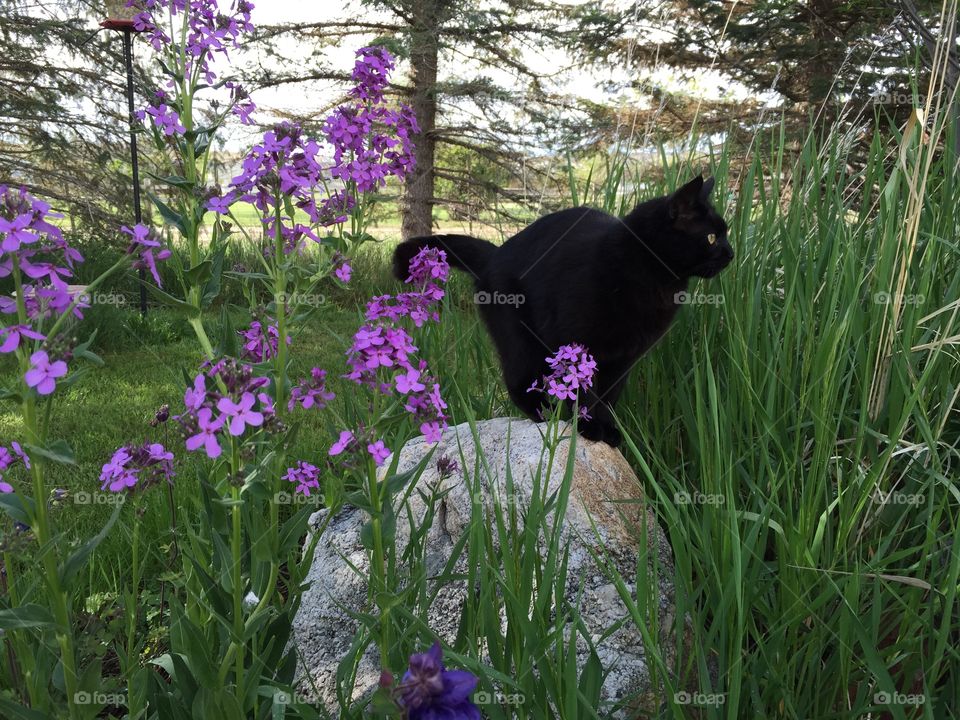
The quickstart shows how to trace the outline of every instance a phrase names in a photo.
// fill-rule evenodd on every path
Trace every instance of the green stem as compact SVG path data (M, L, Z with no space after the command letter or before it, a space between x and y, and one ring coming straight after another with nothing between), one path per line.
M236 695L240 707L245 707L244 669L245 661L245 644L243 640L245 629L243 617L243 594L241 556L242 552L241 502L239 486L234 482L231 489L233 503L232 510L232 552L233 572L234 632L236 637L233 643L236 647L235 662L235 673ZM231 439L232 452L231 465L232 474L239 475L240 469L239 446L235 439Z
M69 600L60 583L59 564L56 544L51 541L46 490L42 469L44 463L39 459L35 459L32 464L34 510L31 517L33 530L41 556L48 597L57 626L56 636L63 668L69 716L72 720L81 716L76 704L77 674ZM28 442L43 447L45 438L40 434L37 422L35 393L22 382L23 390L22 414ZM18 316L23 324L28 324L21 275L18 264L14 261L13 270ZM28 353L18 353L20 362L20 378L24 377L29 368Z

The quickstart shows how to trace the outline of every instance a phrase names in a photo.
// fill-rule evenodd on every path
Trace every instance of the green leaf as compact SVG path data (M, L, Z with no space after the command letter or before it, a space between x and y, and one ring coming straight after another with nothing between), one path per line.
M19 704L12 701L0 698L0 717L6 718L10 720L46 720L50 717L46 713L27 708Z
M161 176L148 171L146 174L152 178L166 185L183 189L191 189L196 186L196 182L192 181L180 176Z
M161 216L166 223L175 227L183 234L187 235L187 227L183 216L176 212L165 203L152 193L148 192L148 196L157 208Z
M238 357L239 353L239 344L236 329L227 310L225 304L221 309L219 328L219 339L217 351L220 356Z
M143 284L151 295L160 303L167 306L184 311L190 319L200 316L201 310L186 302L170 295L159 288L149 283L144 282Z
M204 283L210 276L212 264L210 260L205 260L197 265L183 272L183 276L188 280L191 286L198 286Z
M9 494L0 494L0 508L11 518L15 521L27 525L31 523L30 516L33 510L33 501L27 497L24 502L15 494L11 493Z
M55 626L55 619L47 608L37 604L27 604L12 608L0 610L0 629L7 631L38 627Z
M220 293L221 289L221 282L224 260L226 249L226 244L217 249L213 254L210 274L204 286L201 303L204 308L207 308Z
M99 533L85 543L69 557L61 569L60 574L61 585L65 587L69 585L86 563L93 550L105 539L116 522L124 504L118 503L110 517Z
M75 465L74 453L70 446L63 440L57 440L44 447L28 444L24 445L31 459L39 458L43 458L49 461L62 464Z
M0 400L12 400L17 403L22 403L23 399L21 393L18 391L5 388L0 388Z

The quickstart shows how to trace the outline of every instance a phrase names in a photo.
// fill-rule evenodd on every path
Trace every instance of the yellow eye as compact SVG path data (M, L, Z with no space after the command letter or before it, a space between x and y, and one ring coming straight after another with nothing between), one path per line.
M717 239L715 234L711 233L707 235L707 240L710 245L714 245L715 244Z

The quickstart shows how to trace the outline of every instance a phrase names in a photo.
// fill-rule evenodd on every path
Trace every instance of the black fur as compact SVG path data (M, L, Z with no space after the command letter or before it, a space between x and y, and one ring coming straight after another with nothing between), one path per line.
M592 208L578 207L543 216L500 246L461 234L414 238L399 245L394 254L394 274L405 280L410 259L425 245L445 250L451 266L470 272L474 276L479 308L498 351L509 395L525 414L537 420L544 398L540 392L527 392L533 382L548 371L544 359L566 343L582 343L595 358L598 366L593 388L582 400L592 417L578 425L584 437L617 446L621 439L611 411L636 360L667 332L691 277L714 277L734 258L727 238L727 225L707 199L715 181L697 177L674 193L642 203L622 219ZM523 303L508 303L522 297Z

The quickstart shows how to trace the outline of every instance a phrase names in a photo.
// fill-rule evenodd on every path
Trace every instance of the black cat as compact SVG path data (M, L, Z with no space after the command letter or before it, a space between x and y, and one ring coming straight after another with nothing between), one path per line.
M510 397L529 416L537 420L544 398L540 392L527 392L532 383L549 370L544 360L563 344L582 343L598 362L593 387L579 402L587 407L592 419L578 423L582 436L616 446L622 441L611 411L633 365L666 331L683 301L690 277L714 278L735 256L727 240L727 225L708 200L715 179L696 178L672 194L641 203L623 219L589 207L571 208L540 218L500 246L465 235L441 235L411 239L397 246L394 256L394 275L406 280L410 260L424 245L443 249L451 266L470 272L475 277L476 301L498 351Z

